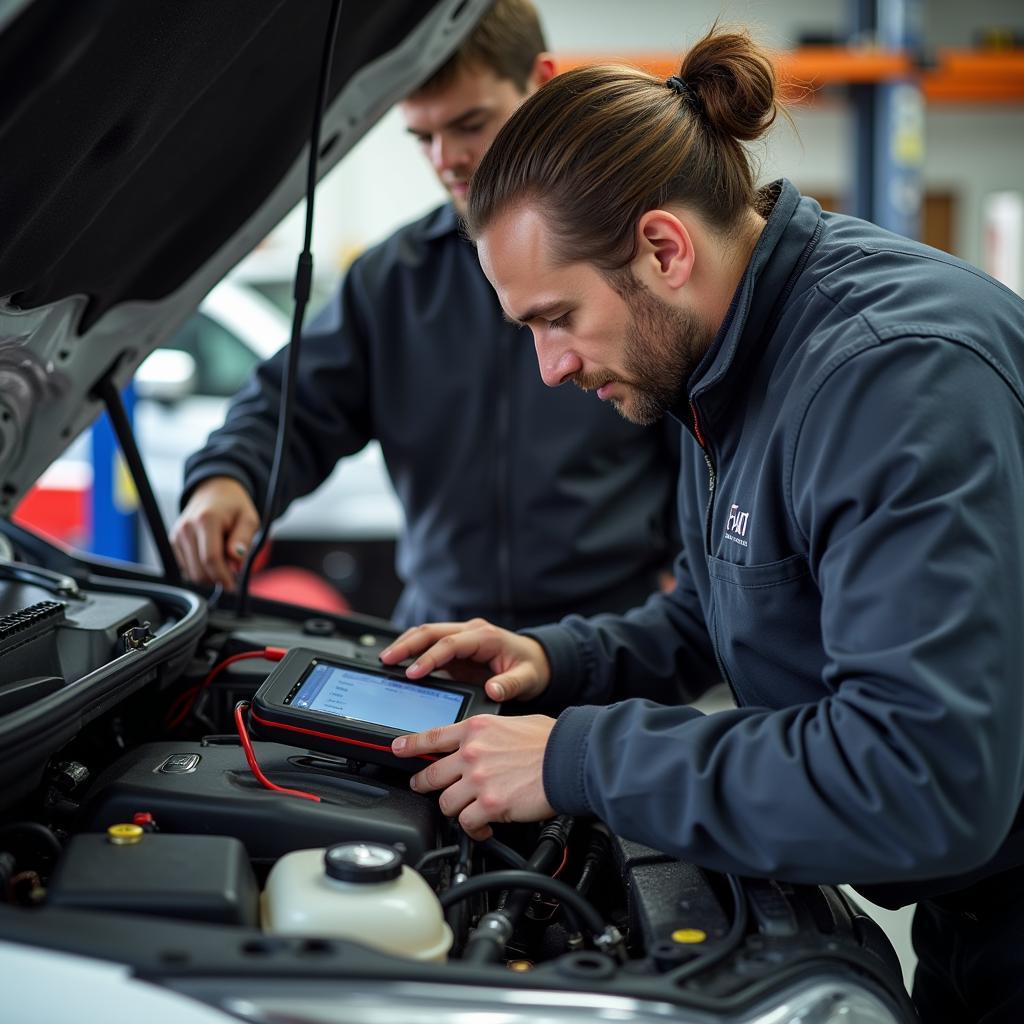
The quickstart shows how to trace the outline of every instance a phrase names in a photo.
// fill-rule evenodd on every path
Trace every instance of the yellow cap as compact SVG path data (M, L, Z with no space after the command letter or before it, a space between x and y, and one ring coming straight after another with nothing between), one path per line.
M706 933L702 930L694 928L685 928L676 930L672 933L671 938L674 942L682 944L695 944L704 942L707 937Z
M116 845L131 845L141 842L145 830L140 825L125 823L108 826L107 833L109 842Z
M533 967L533 963L531 961L519 959L521 960L512 960L507 963L507 968L513 971L521 973L530 971Z

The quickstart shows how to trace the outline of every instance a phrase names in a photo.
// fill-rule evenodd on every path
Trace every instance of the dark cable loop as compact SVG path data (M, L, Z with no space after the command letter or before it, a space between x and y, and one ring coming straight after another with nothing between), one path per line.
M439 897L442 907L446 909L463 900L478 893L496 889L520 889L529 892L538 892L561 901L566 908L572 910L595 937L600 936L605 930L604 922L594 907L573 888L556 879L529 871L509 869L476 876L458 884L447 890Z

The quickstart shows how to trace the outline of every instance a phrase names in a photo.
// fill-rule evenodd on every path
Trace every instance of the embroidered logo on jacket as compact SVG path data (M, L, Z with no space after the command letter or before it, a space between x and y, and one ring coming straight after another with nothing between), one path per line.
M749 545L745 538L749 520L749 512L741 511L737 504L731 504L725 534L726 539L745 547Z

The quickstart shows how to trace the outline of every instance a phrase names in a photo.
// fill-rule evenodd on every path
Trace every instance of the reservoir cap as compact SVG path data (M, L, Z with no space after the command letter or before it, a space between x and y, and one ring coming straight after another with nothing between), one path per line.
M336 844L325 851L324 858L326 874L336 880L358 883L372 883L392 880L400 875L402 867L401 855L392 847L382 844L359 842Z

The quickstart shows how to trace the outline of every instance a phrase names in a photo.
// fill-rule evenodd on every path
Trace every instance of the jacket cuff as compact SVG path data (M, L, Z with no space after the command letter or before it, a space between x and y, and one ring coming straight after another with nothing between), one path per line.
M556 624L518 631L540 642L547 656L551 674L549 684L540 697L525 703L530 712L559 711L571 705L580 688L583 664L578 642L568 630Z
M562 814L581 815L593 813L585 788L585 764L592 724L601 708L596 706L568 708L560 715L548 739L543 762L542 781L546 799L555 811Z

